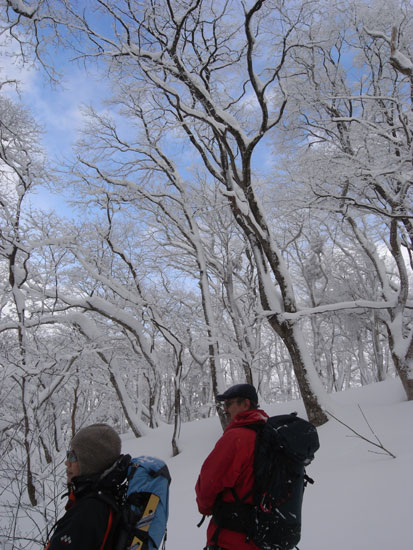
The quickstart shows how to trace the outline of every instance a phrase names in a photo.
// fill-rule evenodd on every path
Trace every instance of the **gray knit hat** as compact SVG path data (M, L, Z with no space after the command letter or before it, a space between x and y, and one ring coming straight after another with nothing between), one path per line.
M119 436L113 428L106 424L101 423L88 426L78 431L71 442L71 448L75 453L79 463L81 475L88 475L102 472L108 468L119 458L121 451L121 441Z

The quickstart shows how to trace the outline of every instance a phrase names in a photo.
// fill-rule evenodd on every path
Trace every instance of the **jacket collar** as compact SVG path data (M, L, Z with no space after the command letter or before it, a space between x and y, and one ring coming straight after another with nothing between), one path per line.
M68 489L70 495L74 495L74 497L78 498L84 494L89 492L94 489L99 485L99 480L102 474L94 474L92 475L72 477L72 481L68 483Z

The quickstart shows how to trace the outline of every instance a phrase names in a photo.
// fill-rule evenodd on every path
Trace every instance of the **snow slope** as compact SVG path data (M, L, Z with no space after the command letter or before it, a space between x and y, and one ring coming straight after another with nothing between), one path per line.
M302 539L298 547L302 550L413 550L413 536L410 523L413 519L413 403L406 401L399 379L384 382L334 395L334 415L367 438L377 442L363 416L360 407L383 446L397 457L392 457L364 441L334 419L319 429L321 446L312 465L308 469L309 475L315 479L315 484L307 488L304 500ZM206 521L200 529L196 525L200 519L195 502L194 486L203 461L221 434L218 418L183 424L180 442L181 454L172 459L170 442L172 434L172 426L164 426L139 440L124 436L123 451L133 455L150 454L165 459L172 476L170 500L170 512L166 550L201 550L205 543ZM262 407L271 415L295 411L304 416L301 400L285 404Z

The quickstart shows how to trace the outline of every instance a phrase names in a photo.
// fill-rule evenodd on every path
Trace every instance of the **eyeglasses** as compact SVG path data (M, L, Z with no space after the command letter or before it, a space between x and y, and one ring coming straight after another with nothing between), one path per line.
M243 400L239 398L234 398L232 399L226 400L224 403L224 409L227 410L231 407L234 402L236 402L241 403L239 402Z
M72 450L68 450L67 453L66 457L68 462L73 463L78 461L78 459L74 451Z

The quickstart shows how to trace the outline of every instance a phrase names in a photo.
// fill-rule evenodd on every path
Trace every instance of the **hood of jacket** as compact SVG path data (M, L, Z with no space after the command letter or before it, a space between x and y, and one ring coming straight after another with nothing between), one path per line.
M266 422L268 416L266 412L261 409L251 409L237 414L230 424L226 427L225 431L235 428L243 427L254 424L258 424Z

